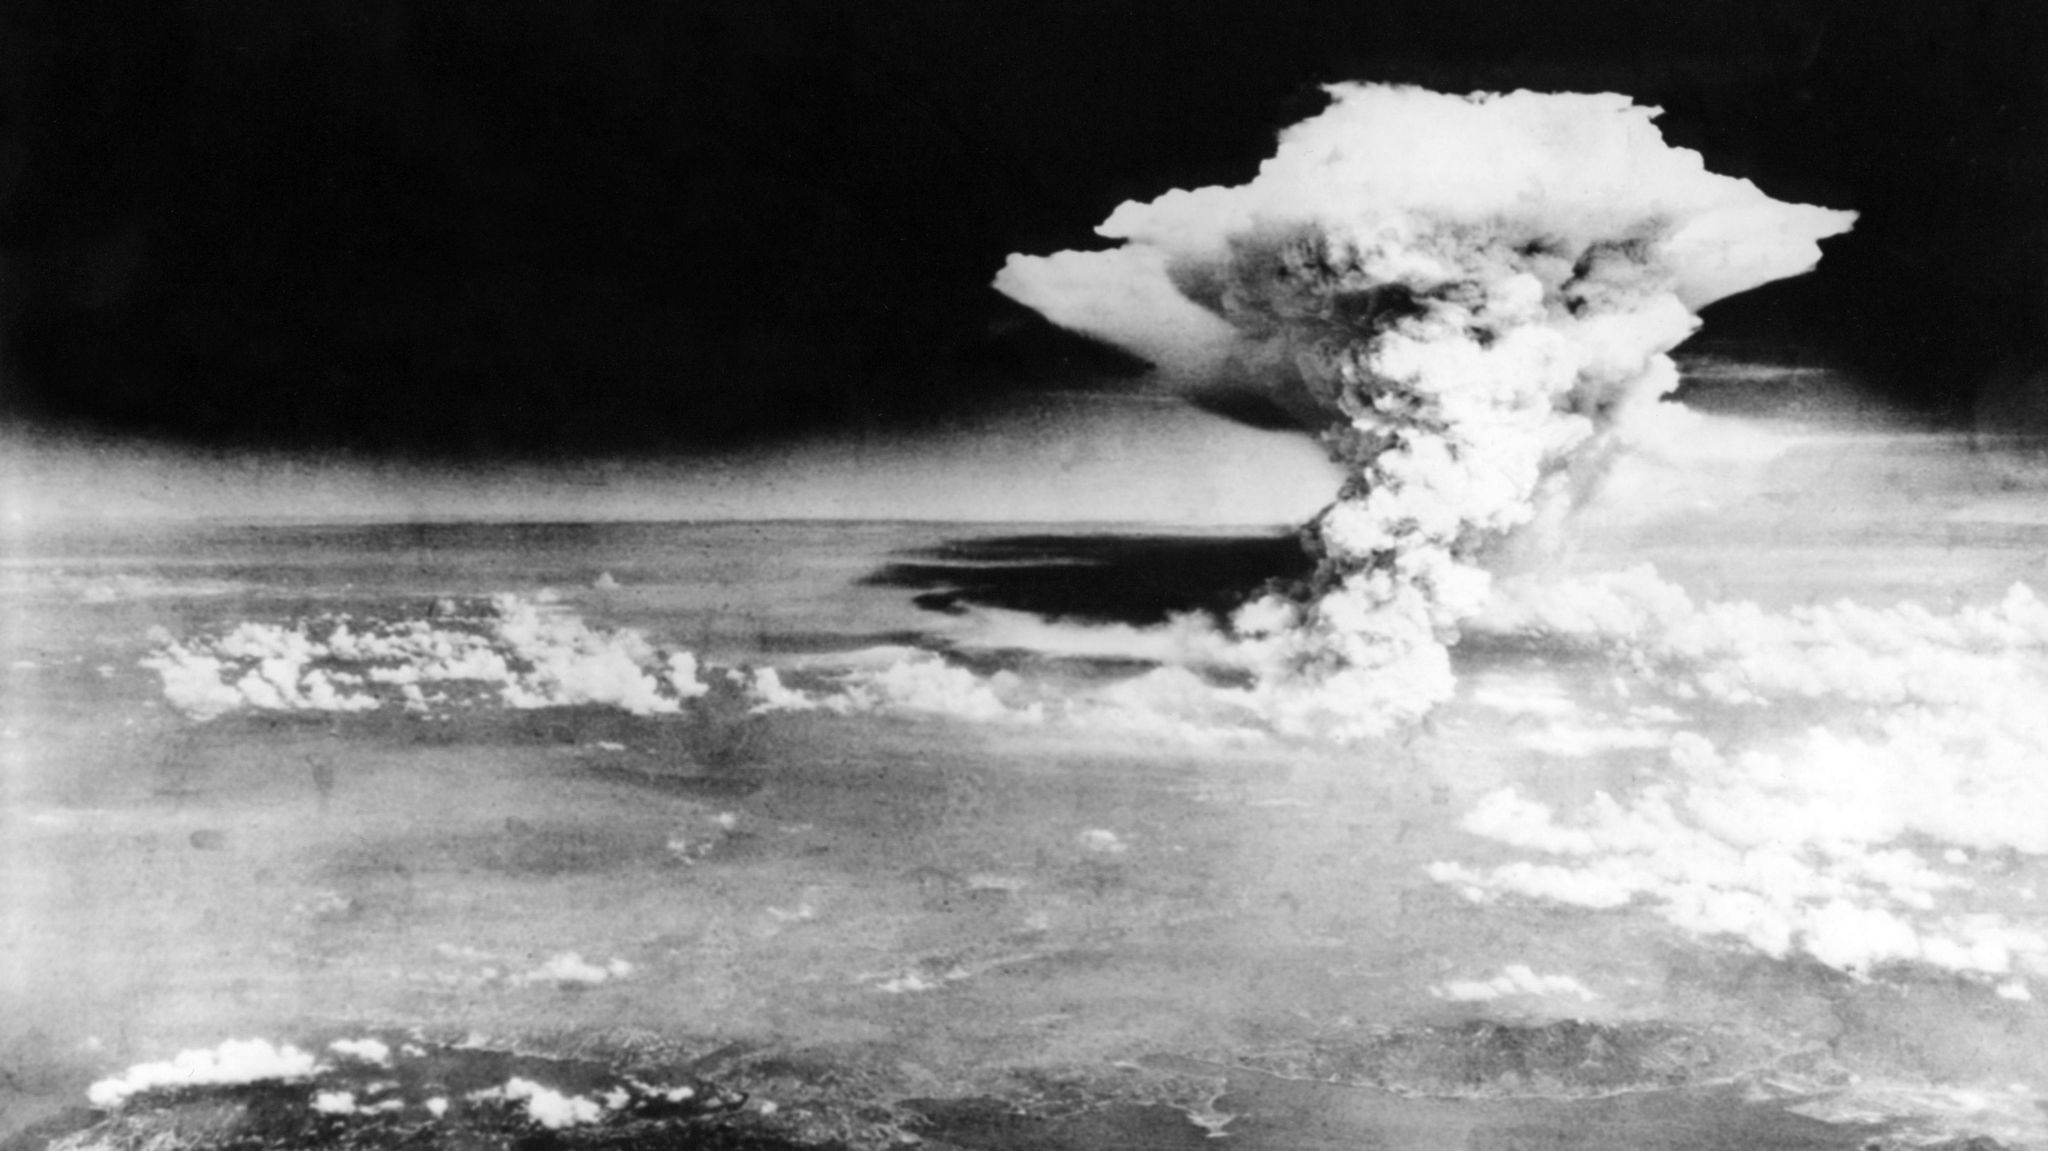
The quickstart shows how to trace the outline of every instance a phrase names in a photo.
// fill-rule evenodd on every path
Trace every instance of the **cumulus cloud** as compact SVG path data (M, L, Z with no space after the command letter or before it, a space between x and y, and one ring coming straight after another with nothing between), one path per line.
M504 593L466 614L437 613L428 619L362 620L343 615L276 624L245 620L218 637L179 640L159 631L156 650L140 663L160 675L168 702L202 721L244 707L262 710L367 711L395 702L417 712L449 699L444 690L427 696L423 683L466 691L465 703L488 699L515 709L600 704L644 715L671 714L708 692L693 652L659 650L636 630L594 628L562 604Z
M1610 734L1639 733L1645 746L1666 738L1641 722L1711 724L1721 743L1682 730L1668 737L1668 751L1641 763L1649 784L1619 798L1603 794L1574 814L1562 815L1511 790L1490 794L1466 815L1465 830L1510 847L1550 857L1481 868L1444 861L1430 873L1482 901L1508 894L1601 909L1636 903L1686 931L1739 940L1774 957L1798 954L1859 975L1888 963L1916 963L1991 979L2048 967L2048 938L1999 912L1971 853L2047 853L2048 717L2038 705L2048 685L2048 608L2023 584L1991 602L1932 609L1915 603L1875 606L1848 601L1771 610L1752 603L1701 601L1646 566L1585 576L1530 575L1503 582L1493 604L1466 628L1612 663L1617 673L1667 701L1633 708L1630 722ZM1584 742L1562 721L1518 741L1554 755Z
M358 1110L355 1094L349 1091L322 1091L315 1092L311 1107L313 1111L324 1114L337 1115L353 1115Z
M1199 385L1223 378L1257 381L1290 410L1305 413L1349 478L1308 531L1321 564L1305 588L1251 603L1233 619L1231 631L1260 667L1263 704L1283 730L1347 738L1377 735L1449 698L1453 686L1443 645L1487 597L1486 552L1583 488L1617 441L1617 430L1678 383L1667 351L1690 334L1705 303L1814 266L1819 239L1847 230L1853 214L1772 201L1746 181L1709 174L1697 153L1665 146L1647 109L1617 95L1441 95L1407 87L1333 85L1328 110L1282 133L1278 150L1248 185L1179 191L1119 207L1097 232L1122 244L1106 251L1010 257L995 286L1055 321L1149 356L1168 375Z
M297 1081L314 1075L319 1068L313 1056L287 1044L278 1047L263 1039L229 1040L216 1047L186 1050L169 1060L135 1065L122 1074L94 1082L88 1090L88 1099L99 1108L118 1108L136 1094L156 1089L243 1084L274 1080Z
M391 1059L391 1050L388 1045L374 1038L338 1039L329 1043L329 1050L338 1055L375 1066L389 1067Z
M2033 852L2048 850L2038 813L2048 809L2048 784L2034 768L2038 754L1984 757L1974 729L1950 716L1914 713L1891 718L1876 739L1856 740L1819 728L1782 746L1726 755L1695 733L1676 736L1668 757L1676 775L1621 800L1603 792L1570 819L1510 788L1488 794L1462 820L1466 832L1551 859L1480 867L1446 861L1430 865L1429 874L1480 902L1508 895L1601 909L1638 903L1680 929L1703 935L1733 938L1775 958L1800 953L1843 971L1864 974L1883 963L1910 962L1987 977L2003 977L2023 966L2048 967L2048 938L1994 913L1951 910L1944 896L1973 888L1970 876L1943 870L1907 844L1926 839Z
M157 671L161 678L166 699L175 707L196 719L210 719L240 707L249 701L242 691L223 681L227 667L220 658L193 651L178 643L170 643L140 662L140 666Z
M609 1114L605 1103L578 1095L571 1095L531 1080L513 1077L506 1082L500 1092L504 1099L524 1102L528 1117L537 1124L551 1130L594 1124L602 1121Z

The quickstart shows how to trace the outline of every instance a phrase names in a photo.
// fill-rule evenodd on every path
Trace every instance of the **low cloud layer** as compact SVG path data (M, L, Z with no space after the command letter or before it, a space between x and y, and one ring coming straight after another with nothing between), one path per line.
M2009 999L2028 996L2026 978L2048 974L2048 938L2017 913L2039 893L2007 877L2009 858L2048 854L2047 721L2037 703L2048 689L2048 609L2022 584L1994 602L1939 611L1911 603L1885 608L1846 602L1776 611L1745 602L1701 602L1646 567L1591 577L1523 579L1509 583L1474 628L1495 638L1607 664L1621 689L1662 702L1636 705L1646 748L1629 752L1650 782L1567 812L1508 788L1487 795L1464 819L1464 830L1531 856L1491 867L1440 861L1430 874L1478 901L1517 897L1598 909L1638 905L1686 932L1737 940L1775 958L1801 955L1861 976L1889 964L1918 964L1992 980ZM1568 711L1541 733L1563 737L1581 723Z

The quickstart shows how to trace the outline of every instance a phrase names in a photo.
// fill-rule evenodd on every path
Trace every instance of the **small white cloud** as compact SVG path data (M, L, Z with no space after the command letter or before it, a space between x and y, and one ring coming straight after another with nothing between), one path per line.
M390 1048L384 1043L374 1038L339 1039L329 1043L329 1049L338 1055L385 1068L390 1065Z
M1129 845L1113 831L1106 829L1089 829L1082 832L1078 837L1081 846L1089 851L1101 854L1122 854L1128 851Z
M356 1100L353 1093L346 1091L323 1091L316 1092L311 1106L314 1111L326 1114L343 1115L356 1113Z
M508 1100L524 1100L528 1117L538 1124L552 1130L595 1124L606 1118L607 1110L600 1102L579 1095L569 1095L533 1081L513 1076L502 1088L502 1097Z
M578 953L573 951L557 954L538 967L514 977L515 983L550 983L558 985L594 985L630 976L634 969L630 963L620 959L613 959L602 965L588 962Z

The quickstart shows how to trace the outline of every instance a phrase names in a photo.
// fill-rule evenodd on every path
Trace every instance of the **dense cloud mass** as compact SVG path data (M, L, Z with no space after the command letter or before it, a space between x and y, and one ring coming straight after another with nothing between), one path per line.
M1613 662L1636 693L1669 702L1631 707L1630 724L1589 732L1605 749L1539 747L1552 755L1635 746L1651 783L1624 797L1602 794L1577 812L1563 813L1508 788L1486 796L1463 821L1470 833L1539 856L1488 867L1441 861L1431 874L1480 901L1511 895L1598 909L1640 903L1682 930L1742 942L1776 958L1801 953L1837 969L1865 974L1885 964L1917 963L1994 980L2009 998L2031 997L2022 975L2048 973L2048 938L1999 908L1999 856L2048 854L2048 835L2036 813L2048 808L2048 725L2037 704L2048 678L2048 609L2022 584L1994 604L1937 611L1912 603L1880 608L1847 601L1775 611L1747 602L1698 602L1682 588L1643 567L1591 577L1526 576L1507 582L1473 630L1497 638ZM1548 713L1553 737L1586 721L1576 705L1562 697L1485 700L1493 706ZM2030 903L2037 893L2023 886L2003 897Z
M593 629L575 615L555 607L552 599L501 595L482 605L447 602L427 617L382 622L341 616L296 621L290 625L244 622L220 636L181 640L160 632L158 649L142 662L161 676L167 700L193 718L208 719L245 707L286 711L371 711L395 702L409 711L429 712L484 702L521 709L599 704L645 715L679 712L684 701L706 694L692 652L659 652L636 631Z
M1621 426L1679 383L1667 352L1694 331L1697 308L1742 290L1812 268L1820 239L1847 230L1854 214L1773 201L1747 181L1709 174L1697 153L1666 146L1652 122L1656 112L1616 95L1443 95L1412 88L1337 84L1329 110L1282 133L1280 148L1248 185L1169 192L1148 203L1125 203L1097 231L1123 244L1107 251L1011 257L996 286L1051 319L1149 357L1167 375L1194 387L1227 377L1251 378L1317 430L1350 477L1308 533L1322 564L1305 589L1248 604L1232 622L1238 636L1261 651L1268 682L1296 688L1275 705L1298 713L1290 725L1372 736L1450 696L1446 641L1488 595L1483 557L1591 479Z

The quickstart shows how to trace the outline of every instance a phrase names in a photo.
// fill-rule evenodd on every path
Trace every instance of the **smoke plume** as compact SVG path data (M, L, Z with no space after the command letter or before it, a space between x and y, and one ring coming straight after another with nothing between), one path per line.
M1343 736L1375 735L1450 695L1447 642L1488 597L1487 560L1590 483L1628 424L1679 382L1668 352L1698 326L1696 310L1719 298L1814 267L1820 239L1848 230L1853 213L1775 202L1747 181L1708 173L1698 153L1666 146L1652 121L1659 112L1614 94L1437 94L1413 88L1342 84L1325 112L1282 133L1278 151L1247 185L1171 191L1148 203L1124 203L1096 231L1121 245L1104 251L1010 257L995 286L1056 322L1149 357L1169 381L1186 388L1253 385L1316 432L1347 476L1336 498L1304 531L1320 565L1306 586L1265 595L1237 611L1231 629L1258 659L1269 711L1281 726Z

